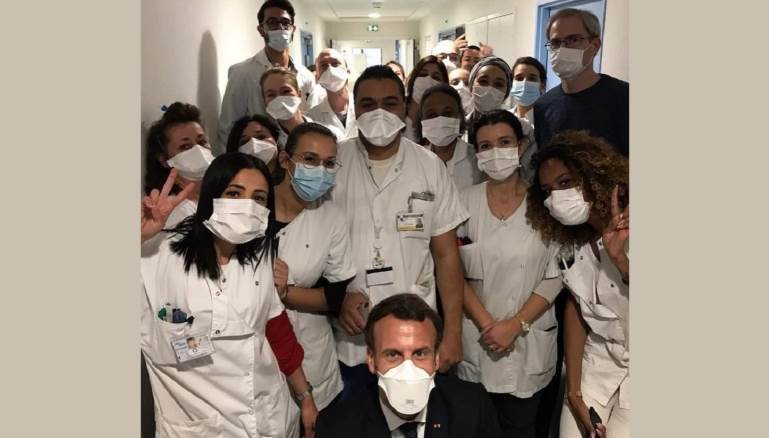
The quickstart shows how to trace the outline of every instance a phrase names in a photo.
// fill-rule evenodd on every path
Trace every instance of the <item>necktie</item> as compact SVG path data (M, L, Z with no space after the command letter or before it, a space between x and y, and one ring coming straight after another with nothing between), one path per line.
M407 422L402 425L398 428L404 435L405 438L417 438L417 432L418 422Z

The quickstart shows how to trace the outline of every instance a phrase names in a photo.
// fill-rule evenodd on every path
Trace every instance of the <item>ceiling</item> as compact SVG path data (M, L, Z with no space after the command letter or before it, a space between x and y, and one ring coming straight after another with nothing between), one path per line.
M429 5L436 0L304 0L304 3L312 7L323 20L330 21L359 21L363 20L392 21L419 20L429 13ZM381 14L381 17L373 19L367 15L375 12Z

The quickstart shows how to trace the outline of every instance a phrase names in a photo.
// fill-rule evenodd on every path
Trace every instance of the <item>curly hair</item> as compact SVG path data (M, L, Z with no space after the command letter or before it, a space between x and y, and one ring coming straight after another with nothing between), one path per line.
M563 245L584 245L601 233L587 223L575 226L565 226L551 216L544 203L547 196L541 187L539 177L539 168L546 161L552 159L560 160L569 170L577 187L581 188L587 200L592 201L591 214L597 214L603 227L610 221L612 193L615 186L619 185L625 195L620 198L621 207L628 204L627 190L629 171L627 158L619 154L603 139L591 136L587 131L579 131L569 130L554 136L550 143L533 157L533 166L537 171L527 197L527 222L531 224L535 230L539 231L545 241L554 241Z

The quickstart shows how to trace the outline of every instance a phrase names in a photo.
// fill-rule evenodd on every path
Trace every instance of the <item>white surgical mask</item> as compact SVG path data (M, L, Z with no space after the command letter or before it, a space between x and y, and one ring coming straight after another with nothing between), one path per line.
M568 188L570 189L553 190L550 195L545 199L544 204L552 216L557 220L564 225L570 226L584 224L588 219L590 214L591 204L585 201L581 190L577 188Z
M356 120L360 134L373 145L383 147L388 146L405 126L404 122L396 115L379 107L378 109L364 113Z
M568 80L575 77L584 71L588 65L583 65L583 57L584 49L579 49L562 47L556 50L552 50L549 55L550 62L553 70L559 78Z
M378 385L383 391L390 405L397 412L404 415L413 415L424 409L429 399L430 392L434 386L434 373L431 375L421 368L417 367L411 360L407 359L397 366L388 370L385 374L378 373Z
M190 181L201 181L209 165L213 161L214 157L209 148L196 145L191 148L176 155L172 158L166 161L170 167L176 168L179 174L184 178Z
M262 206L252 199L215 198L213 202L213 214L202 223L216 236L232 244L242 244L265 235L270 210Z
M418 105L421 101L422 97L427 90L432 87L442 83L438 81L429 76L425 76L423 77L417 77L414 82L412 92L412 97Z
M252 137L248 142L238 148L238 151L255 157L259 159L266 164L274 157L277 152L277 148L274 144L261 140Z
M267 32L268 34L268 45L275 50L281 52L288 48L290 44L292 37L292 31L288 30L271 30Z
M301 103L301 98L294 96L277 96L267 105L266 110L270 116L277 120L286 120L290 119L295 115L299 108Z
M481 112L489 112L493 110L501 108L501 106L505 99L505 93L493 87L487 86L477 86L473 88L473 101L475 109Z
M449 59L450 58L446 58L442 60L442 61L446 68L448 73L449 73L457 68L456 64Z
M519 158L518 147L492 147L492 148L476 154L478 169L485 173L491 178L498 181L502 181L508 178L519 166Z
M340 67L329 66L325 72L320 77L318 82L325 89L332 92L337 92L343 88L347 82L349 76L347 71L344 67L338 66Z
M473 108L473 95L470 90L462 80L458 84L453 86L460 96L465 114L469 114Z
M461 123L459 119L440 116L421 121L422 129L422 133L423 137L429 140L432 145L439 146L445 146L449 144L459 136Z

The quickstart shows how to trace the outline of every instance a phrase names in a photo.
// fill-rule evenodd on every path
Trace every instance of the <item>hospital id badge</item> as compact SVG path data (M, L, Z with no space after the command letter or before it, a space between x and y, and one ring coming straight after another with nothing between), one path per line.
M394 278L393 269L390 265L386 267L369 269L366 270L366 279L367 287L382 285L386 285L394 283Z
M412 212L401 212L396 215L396 225L399 232L424 232L424 213L419 211L414 211Z
M190 335L172 340L172 344L178 363L184 363L196 359L210 355L214 352L214 348L209 336L207 335Z

